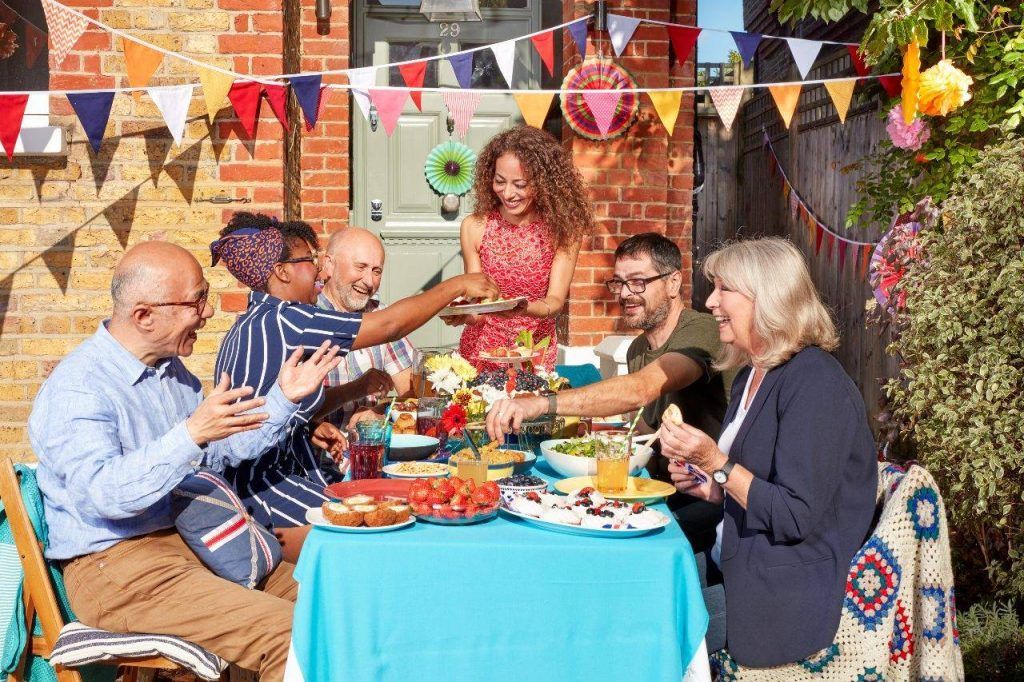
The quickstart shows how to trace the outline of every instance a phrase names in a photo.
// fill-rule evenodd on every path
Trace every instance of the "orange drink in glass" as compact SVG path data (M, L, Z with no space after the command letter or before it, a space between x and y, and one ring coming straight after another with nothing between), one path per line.
M627 489L630 456L628 442L623 439L602 439L598 440L597 446L595 450L597 470L596 486L599 491L605 493L622 493Z

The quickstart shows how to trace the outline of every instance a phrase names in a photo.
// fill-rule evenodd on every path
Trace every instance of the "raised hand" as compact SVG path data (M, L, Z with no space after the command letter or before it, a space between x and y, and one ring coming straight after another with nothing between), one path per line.
M253 393L252 387L230 388L230 379L228 373L222 373L221 380L190 416L185 420L186 427L193 441L198 445L203 446L210 442L220 440L236 433L257 429L268 417L267 413L248 412L265 404L264 397L242 400Z
M356 380L362 385L361 390L364 396L370 399L369 402L372 404L387 394L394 386L391 376L385 372L375 368L372 368Z
M289 401L296 403L317 390L322 386L325 378L330 371L338 366L341 360L337 355L340 348L325 341L305 362L301 361L304 349L301 345L291 354L281 369L278 378L278 383L284 395Z
M669 420L663 420L661 428L661 454L670 459L688 462L706 472L711 472L720 467L728 458L719 449L716 442L702 431L684 423L678 425Z

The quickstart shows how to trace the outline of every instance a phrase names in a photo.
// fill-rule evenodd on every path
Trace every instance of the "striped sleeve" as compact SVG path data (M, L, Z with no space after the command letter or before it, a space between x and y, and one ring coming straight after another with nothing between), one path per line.
M282 326L289 345L300 345L309 350L315 349L326 340L341 347L342 354L348 353L360 329L362 314L324 310L313 305L303 304L292 304L281 307Z

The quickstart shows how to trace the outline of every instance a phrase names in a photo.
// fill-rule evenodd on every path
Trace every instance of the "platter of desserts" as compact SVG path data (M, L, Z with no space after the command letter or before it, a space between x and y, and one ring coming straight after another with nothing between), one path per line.
M513 365L540 360L544 354L543 350L539 352L533 349L517 346L510 347L497 347L483 350L479 354L479 359L496 364L506 364Z
M497 515L500 493L498 485L491 481L477 487L473 479L464 480L456 477L442 479L418 480L412 482L409 494L409 502L412 512L418 520L443 525L467 525L492 519Z
M326 501L321 507L307 510L306 521L314 526L337 532L364 533L384 532L398 529L414 523L410 506L405 500L391 499L379 500L364 494L356 494L339 501Z
M438 313L441 317L477 314L485 314L510 310L528 301L526 296L511 298L487 299L479 301L455 301Z
M628 502L606 498L591 486L572 490L567 496L533 491L515 495L510 501L504 500L501 508L504 513L545 529L564 533L603 537L633 537L643 535L667 526L670 522L670 517L656 510L650 509L642 502Z
M616 493L603 493L604 497L625 501L653 501L665 498L676 492L675 487L668 483L654 479L631 476L627 480L627 485L624 491ZM559 480L554 486L556 490L570 495L574 490L590 488L596 486L596 476L578 476Z
M431 478L448 476L449 472L449 467L443 463L415 461L393 463L383 466L382 471L390 477L402 479Z

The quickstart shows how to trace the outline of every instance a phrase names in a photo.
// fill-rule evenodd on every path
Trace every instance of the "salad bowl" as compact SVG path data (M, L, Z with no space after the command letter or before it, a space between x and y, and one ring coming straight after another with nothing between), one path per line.
M567 439L555 439L543 441L540 446L543 456L552 469L564 477L595 476L597 472L593 444L594 439L590 437ZM645 445L633 443L629 466L629 474L634 476L645 467L653 454L653 449Z

